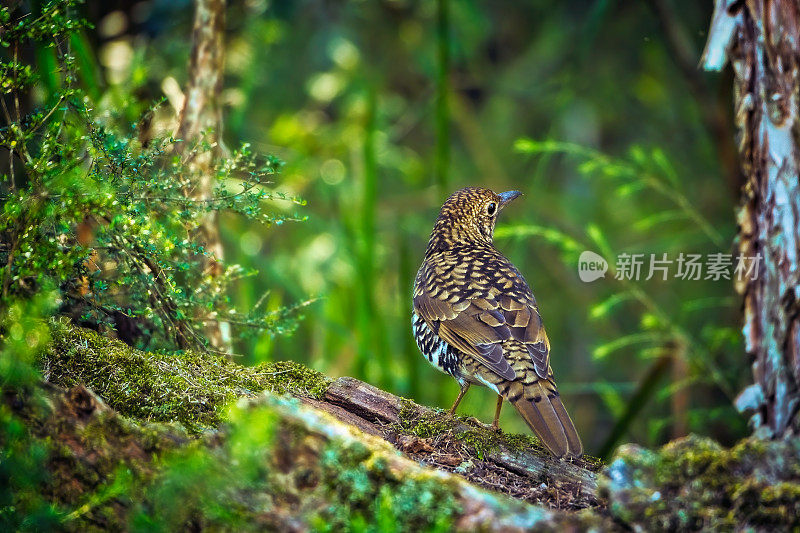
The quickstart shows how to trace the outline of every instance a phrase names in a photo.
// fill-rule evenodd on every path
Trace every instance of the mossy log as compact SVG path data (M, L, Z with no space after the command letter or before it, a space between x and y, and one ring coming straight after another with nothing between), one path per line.
M601 490L608 498L610 514L637 531L680 531L695 530L718 531L797 531L800 527L800 439L764 440L753 438L744 439L728 450L709 438L690 436L669 443L655 452L635 445L625 445L618 449L614 459L602 477Z
M179 424L146 423L121 416L82 384L66 390L48 383L36 394L16 394L5 397L6 405L25 422L39 443L47 443L50 478L42 487L43 496L64 511L60 526L72 531L145 529L254 530L287 531L369 529L409 530L522 531L532 528L555 531L565 528L613 527L609 518L592 512L578 513L549 509L477 487L462 477L427 467L407 457L384 439L367 433L293 397L265 392L241 399L225 413L226 421L217 429L192 438Z
M475 421L421 406L351 378L331 379L295 363L273 363L250 368L207 354L164 355L139 352L90 332L61 323L53 325L51 348L39 358L42 371L51 383L44 384L38 402L29 394L6 395L5 403L49 451L50 481L41 488L44 496L65 511L61 521L66 529L150 529L154 527L235 530L260 529L290 531L352 529L439 530L560 530L566 527L609 530L780 528L800 527L800 442L793 440L765 442L750 438L729 451L706 439L694 437L671 443L658 452L624 445L607 469L596 461L560 461L550 458L532 437L497 433Z
M383 440L364 433L294 399L268 393L239 403L235 420L216 433L193 441L180 428L166 424L140 425L115 413L98 397L81 385L67 390L47 385L42 392L45 404L29 404L16 397L11 403L40 440L50 442L50 482L43 486L45 496L71 512L64 514L62 524L66 530L127 530L129 526L158 521L163 528L190 526L202 529L302 531L323 526L345 526L358 518L369 523L384 516L415 530L435 529L437 525L460 530L519 531L535 526L601 525L606 518L553 511L479 489L458 476L427 468L407 458ZM196 477L165 471L199 458L206 461L204 479L222 474L227 486L223 492L204 482L179 488L180 501L158 501L175 477ZM254 418L270 420L274 429L263 441L247 439L253 444L263 444L263 449L236 450L242 436L238 430L249 428ZM224 499L217 504L237 506L233 514L220 517L199 507L210 497ZM254 485L240 466L247 457L256 461L250 466L264 477ZM212 492L197 501L182 491ZM195 448L192 455L181 448ZM385 500L376 509L373 504Z
M343 421L357 425L362 430L385 438L412 457L423 463L447 470L456 471L476 483L497 489L496 484L475 474L472 470L479 461L481 475L491 476L487 465L492 466L495 475L503 476L506 483L513 477L522 476L526 481L525 499L539 503L548 502L560 508L576 509L597 506L597 471L601 466L599 461L588 456L581 459L554 459L534 437L496 432L473 419L450 416L446 413L420 405L377 388L354 378L344 377L333 381L328 387L321 401L312 401L316 407L327 411Z
M411 458L439 469L457 473L478 485L534 503L557 509L579 509L598 506L596 473L602 465L592 459L556 460L532 436L498 433L471 418L452 417L441 411L422 406L353 378L330 379L299 364L282 362L245 367L215 355L188 351L180 355L139 352L120 342L107 339L93 332L57 322L52 329L53 342L40 361L47 380L63 387L86 385L115 409L126 416L152 421L182 423L190 434L198 435L216 429L222 421L225 406L236 398L253 396L263 391L293 395L310 406L328 413L368 434L385 439Z

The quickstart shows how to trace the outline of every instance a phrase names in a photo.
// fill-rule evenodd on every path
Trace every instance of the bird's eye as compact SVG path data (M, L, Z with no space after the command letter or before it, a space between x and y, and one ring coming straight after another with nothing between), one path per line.
M488 204L487 209L487 214L490 216L494 215L496 211L496 204L493 202L492 202Z

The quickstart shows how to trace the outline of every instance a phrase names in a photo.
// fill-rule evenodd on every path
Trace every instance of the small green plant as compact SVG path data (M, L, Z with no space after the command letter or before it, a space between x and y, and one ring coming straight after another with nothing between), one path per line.
M28 2L0 6L0 147L5 158L0 169L0 393L0 530L48 530L72 526L93 509L119 500L129 502L137 493L138 477L122 464L108 482L81 496L83 504L74 509L42 488L50 484L60 443L38 437L19 409L53 409L42 400L38 367L44 353L71 327L47 322L49 317L62 314L96 330L116 329L116 336L137 347L158 350L163 366L180 365L197 355L223 370L232 363L212 353L204 334L207 321L226 322L245 334L252 332L284 333L294 326L296 306L264 309L265 298L245 313L229 303L228 288L238 279L255 273L221 263L221 272L214 275L200 268L209 256L197 227L204 216L224 212L270 226L303 218L296 214L274 214L266 208L266 201L279 200L301 205L304 201L272 191L272 181L283 163L274 157L259 157L245 144L213 165L214 194L200 201L187 193L195 177L183 162L212 149L204 139L189 146L181 140L147 130L150 121L165 113L157 103L149 108L137 125L95 100L81 84L87 73L81 72L71 46L77 31L87 24L76 16L78 0L59 0L27 10ZM236 467L209 469L209 454L191 450L168 457L152 489L155 504L136 513L131 527L146 527L151 515L177 524L200 507L209 519L235 523L227 507L210 505L226 490L227 481L219 476L227 472L250 484L242 472L256 472L254 453L269 443L273 425L270 417L262 416L231 435ZM33 50L56 59L54 71L46 72L22 61ZM210 488L193 499L179 488L181 483L202 479ZM306 375L288 366L276 370L286 378L274 388L289 387ZM184 506L158 507L158 500L184 498ZM235 395L229 390L210 392L222 402ZM72 340L88 350L88 340ZM135 353L120 344L120 353ZM125 370L142 367L138 360ZM133 108L148 107L136 101ZM178 349L182 354L164 354Z
M280 215L265 209L266 201L279 200L302 205L303 200L272 191L272 181L283 163L276 158L257 156L246 143L213 166L214 194L208 199L195 199L189 193L195 181L185 161L212 149L204 139L187 147L182 140L143 131L161 108L153 105L136 126L116 118L118 114L98 107L81 88L75 57L71 54L70 35L86 23L74 17L75 0L49 2L37 13L26 13L20 8L0 7L0 88L6 125L0 129L0 146L10 155L0 180L0 299L4 306L19 299L27 299L49 287L57 288L57 311L95 329L113 328L128 343L147 349L209 349L203 330L208 322L228 323L244 334L265 331L282 334L293 327L292 308L262 309L264 298L246 313L231 306L227 289L239 279L256 273L214 260L221 273L204 267L211 255L197 230L201 220L223 211L269 225L303 218L299 215ZM20 61L20 49L25 46L55 49L58 67L56 92L41 102L41 106L26 113L20 101L31 101L40 87L40 73Z

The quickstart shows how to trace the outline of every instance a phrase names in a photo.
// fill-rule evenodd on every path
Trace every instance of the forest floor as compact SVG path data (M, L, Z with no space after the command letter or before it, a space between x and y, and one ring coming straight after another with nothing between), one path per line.
M35 441L49 450L47 497L61 508L78 508L63 516L67 530L127 528L133 523L158 523L216 529L275 529L300 531L362 525L375 529L385 519L403 528L441 530L454 529L522 530L530 528L672 529L800 527L800 439L768 442L747 438L729 451L707 439L692 437L672 442L657 452L623 445L607 467L594 458L554 459L531 436L502 433L471 419L422 406L352 378L331 379L294 362L279 362L245 368L219 356L187 352L181 356L141 352L87 330L61 322L51 324L51 346L37 361L46 382L39 393L44 402L33 401L30 394L5 395L5 403L28 426ZM175 487L195 475L195 491L183 492Z

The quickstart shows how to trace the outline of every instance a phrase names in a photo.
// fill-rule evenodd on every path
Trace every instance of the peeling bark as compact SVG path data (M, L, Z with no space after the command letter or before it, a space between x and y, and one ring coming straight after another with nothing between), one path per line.
M738 213L739 233L737 241L738 253L744 257L761 257L757 274L736 281L736 289L744 298L744 333L746 350L752 358L754 383L739 396L737 407L754 411L753 422L759 436L781 436L797 432L800 427L797 414L800 401L800 253L800 156L798 114L800 92L800 6L793 0L717 0L703 61L706 70L720 70L729 60L734 70L735 115L738 131L738 146L742 168L746 177L741 207Z
M193 44L189 69L189 78L176 136L182 140L181 154L188 172L185 194L190 198L203 201L212 197L214 185L213 167L214 159L220 152L222 120L220 97L223 79L224 55L225 0L196 0L195 14L192 35ZM198 236L212 256L206 258L203 265L205 274L215 277L221 274L221 266L219 262L224 257L216 212L210 211L198 223ZM227 352L231 352L229 324L215 321L213 315L204 332L214 348ZM212 149L204 150L195 148L199 142L207 142Z

